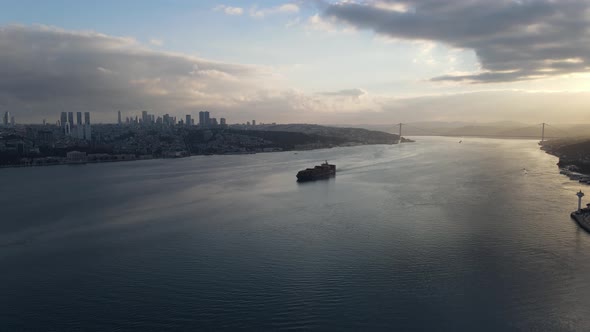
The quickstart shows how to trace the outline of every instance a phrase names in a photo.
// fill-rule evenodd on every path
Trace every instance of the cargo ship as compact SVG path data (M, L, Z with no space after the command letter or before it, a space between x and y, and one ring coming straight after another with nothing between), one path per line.
M329 163L326 161L320 165L316 166L313 168L309 168L302 170L297 173L297 179L299 182L310 181L314 181L314 180L330 178L330 177L335 176L336 172L336 166Z

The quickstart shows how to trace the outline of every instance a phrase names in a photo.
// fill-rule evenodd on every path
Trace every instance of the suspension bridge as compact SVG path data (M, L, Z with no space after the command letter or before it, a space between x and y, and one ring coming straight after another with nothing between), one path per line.
M420 128L414 125L410 125L405 123L398 123L396 125L400 139L401 140L404 130L410 129L411 132L415 132L419 133L411 136L433 136L456 137L471 137L494 138L510 138L533 139L538 138L542 142L546 139L552 139L573 136L565 130L557 127L548 123L541 123L524 127L515 128L511 127L501 128L496 129L497 133L487 133L483 132L479 133L471 133L467 132L463 133L444 132L437 130ZM461 127L457 128L449 129L449 131L461 129ZM472 127L473 131L478 127ZM533 135L534 130L538 132ZM480 128L487 128L483 126Z

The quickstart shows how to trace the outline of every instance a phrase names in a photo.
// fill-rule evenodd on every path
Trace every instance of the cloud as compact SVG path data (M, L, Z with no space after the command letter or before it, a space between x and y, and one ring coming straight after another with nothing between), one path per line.
M280 74L281 68L220 62L188 55L154 50L132 38L111 36L94 32L78 32L43 26L6 26L0 28L0 110L10 110L20 122L38 122L42 119L57 120L60 111L90 111L95 122L115 122L117 109L130 116L146 110L159 115L166 113L179 117L185 114L195 114L201 110L209 110L218 117L226 117L231 122L242 122L253 119L263 122L352 123L391 123L426 120L466 120L493 121L509 117L517 121L551 122L559 118L581 122L586 116L588 93L553 93L497 92L403 99L371 93L359 88L311 93L289 88ZM573 57L568 60L552 62L558 66L576 66L584 57Z
M244 9L240 7L235 7L223 5L218 5L212 10L217 11L221 11L225 13L227 15L238 16L243 14L244 13Z
M151 45L158 46L163 46L164 44L165 43L161 40L159 39L150 39L149 42Z
M298 5L293 3L288 3L279 6L267 8L259 8L255 6L250 9L250 16L257 18L263 18L270 15L279 14L292 14L297 13L301 10Z
M43 26L13 26L0 27L0 108L11 110L21 122L57 119L60 111L90 111L95 121L113 122L119 109L126 115L135 115L141 110L147 110L156 114L168 113L172 115L194 114L204 109L234 121L244 121L254 118L264 122L290 122L321 121L326 116L367 110L378 106L370 100L364 100L365 92L359 88L324 94L311 94L287 87L281 75L281 68L220 62L182 54L154 50L132 38L110 36L94 32L78 32Z
M273 69L266 67L218 62L186 55L153 50L133 39L110 36L93 32L74 32L46 26L7 26L0 29L0 105L19 114L20 119L45 117L52 118L61 110L83 110L95 112L98 117L117 109L128 110L150 109L165 112L182 112L187 109L208 108L236 109L241 98L278 86Z
M354 88L356 89L348 89L330 92L323 92L319 94L321 95L328 96L332 96L349 97L358 98L362 96L367 95L367 93L365 90L358 88Z
M474 51L481 64L482 70L476 73L435 77L432 81L463 81L479 83L521 81L590 71L590 2L583 0L567 0L563 1L545 0L499 0L495 1L481 0L464 0L450 1L430 0L365 1L363 2L343 1L324 5L323 18L336 20L341 23L352 25L360 29L368 29L385 36L398 39L435 41L443 43L459 49L469 49Z

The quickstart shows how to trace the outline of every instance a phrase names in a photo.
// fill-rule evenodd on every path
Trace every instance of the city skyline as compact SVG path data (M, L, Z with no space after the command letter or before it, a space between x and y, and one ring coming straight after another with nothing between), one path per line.
M584 122L590 94L588 48L590 20L586 14L590 9L587 1L456 1L451 3L412 0L396 1L320 1L198 2L177 0L172 4L105 1L91 11L74 1L60 0L50 4L25 1L10 2L0 16L0 53L4 60L0 68L11 79L4 81L0 98L0 110L18 113L23 122L39 122L57 111L83 109L93 112L98 122L112 122L112 110L130 111L141 109L183 117L189 110L206 109L242 123L256 117L284 123L361 124L425 121L498 121L508 119L523 122ZM33 3L39 10L34 13L28 10Z

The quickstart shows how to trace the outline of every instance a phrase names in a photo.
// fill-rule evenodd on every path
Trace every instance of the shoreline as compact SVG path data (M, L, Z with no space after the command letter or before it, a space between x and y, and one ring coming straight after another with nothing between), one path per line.
M585 230L586 232L590 233L590 215L575 211L571 213L571 218L575 220L579 226Z
M566 176L573 181L577 181L582 184L590 185L590 174L585 173L579 170L579 167L574 163L568 163L563 161L561 156L558 153L548 149L543 145L539 143L541 145L540 149L546 153L550 155L554 156L558 158L558 164L557 162L558 169L560 174Z
M357 144L347 144L336 146L329 146L317 148L305 149L282 150L268 151L255 151L233 152L220 153L200 154L194 154L176 157L155 157L147 155L141 156L134 159L101 160L89 160L81 162L65 161L61 161L53 163L46 163L34 164L30 163L10 165L0 165L0 169L19 168L29 168L44 167L68 165L73 166L79 166L87 164L93 164L140 161L148 160L181 159L199 156L223 156L248 155L265 153L290 152L299 152L348 147L366 146L373 145L397 145L400 143L390 144L364 144L361 143ZM412 143L415 141L407 141L402 144ZM43 157L47 159L52 157Z

